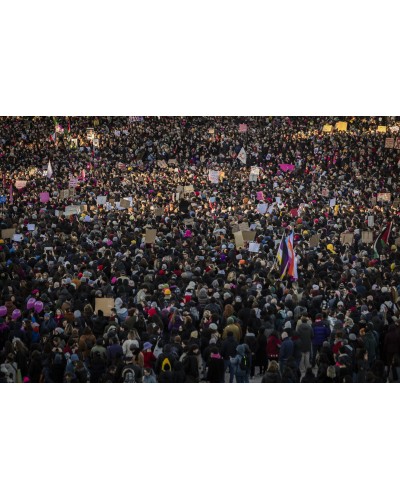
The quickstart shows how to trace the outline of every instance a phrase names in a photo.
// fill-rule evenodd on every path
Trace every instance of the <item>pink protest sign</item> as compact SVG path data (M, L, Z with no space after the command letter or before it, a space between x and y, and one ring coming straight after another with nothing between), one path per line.
M247 124L239 124L239 132L247 132L248 128Z
M263 192L261 191L256 193L257 200L263 200Z
M43 192L41 193L40 194L40 202L45 203L47 203L49 200L50 199L49 194L48 192Z
M284 172L293 171L295 167L293 166L295 165L287 164L279 164L280 169Z

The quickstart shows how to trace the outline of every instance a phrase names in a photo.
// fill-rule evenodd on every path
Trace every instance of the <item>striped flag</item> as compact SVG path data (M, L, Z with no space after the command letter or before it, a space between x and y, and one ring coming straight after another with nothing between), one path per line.
M297 258L294 249L294 232L293 229L287 239L287 243L289 256L288 275L292 277L294 279L298 279L297 266Z
M289 252L287 244L287 240L284 235L283 235L279 246L276 258L278 262L279 265L280 279L283 279L286 274L289 264Z
M384 253L385 249L388 244L391 230L392 222L388 222L386 226L378 235L375 241L374 246L374 256L375 258L379 258Z

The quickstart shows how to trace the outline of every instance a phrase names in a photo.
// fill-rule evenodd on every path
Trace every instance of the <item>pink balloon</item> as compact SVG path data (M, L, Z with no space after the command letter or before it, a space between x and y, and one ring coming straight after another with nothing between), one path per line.
M15 320L21 317L21 311L18 309L14 309L12 313L12 320Z
M0 306L0 317L3 317L7 315L7 310L6 306L2 305L4 306Z
M43 311L44 306L43 302L39 301L35 301L34 308L35 312L39 313Z
M35 298L30 298L27 303L27 309L31 309L34 308L34 307L36 300Z

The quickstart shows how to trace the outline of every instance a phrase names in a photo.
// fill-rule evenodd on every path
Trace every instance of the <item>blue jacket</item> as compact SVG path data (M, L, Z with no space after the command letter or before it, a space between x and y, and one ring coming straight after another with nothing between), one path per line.
M330 335L330 329L321 321L316 321L313 325L314 336L312 341L314 346L322 346L323 342L329 339Z
M279 361L286 360L293 355L294 348L294 344L291 338L287 337L287 338L283 340L280 348L279 355Z

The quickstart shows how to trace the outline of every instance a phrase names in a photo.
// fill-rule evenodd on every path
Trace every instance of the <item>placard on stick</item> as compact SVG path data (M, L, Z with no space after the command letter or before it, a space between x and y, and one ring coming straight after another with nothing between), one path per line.
M114 298L96 298L95 301L95 313L98 314L98 311L101 310L103 311L105 317L110 317L112 312L112 307L113 309L115 305L115 301Z

